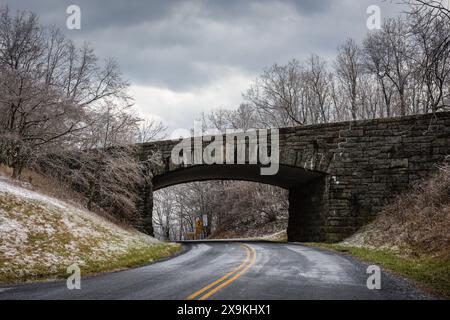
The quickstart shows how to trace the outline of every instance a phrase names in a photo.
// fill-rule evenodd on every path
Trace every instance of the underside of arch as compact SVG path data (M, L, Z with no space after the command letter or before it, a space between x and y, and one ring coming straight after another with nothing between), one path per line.
M261 175L261 165L243 164L220 164L215 165L204 165L192 166L175 170L161 175L153 177L153 191L178 184L198 181L217 180L241 180L257 182L273 185L287 189L293 188L323 176L323 174L318 172L306 170L302 168L281 165L276 175Z

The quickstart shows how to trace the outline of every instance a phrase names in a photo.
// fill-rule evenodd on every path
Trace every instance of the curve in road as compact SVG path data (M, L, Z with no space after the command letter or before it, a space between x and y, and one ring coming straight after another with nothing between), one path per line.
M409 281L382 271L381 290L371 290L367 288L367 265L341 254L296 244L260 242L223 242L204 242L186 243L187 252L173 258L138 268L88 277L82 277L80 290L68 290L65 281L25 284L0 287L0 299L177 299L224 299L242 300L255 299L422 299L434 298L411 285Z

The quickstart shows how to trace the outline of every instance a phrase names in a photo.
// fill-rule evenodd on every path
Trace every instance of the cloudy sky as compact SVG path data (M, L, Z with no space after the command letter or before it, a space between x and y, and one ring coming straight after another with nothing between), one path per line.
M80 1L42 0L0 0L0 4L6 4L13 10L29 10L37 13L42 23L56 25L65 31L69 37L80 43L87 42L93 46L100 57L113 57L119 62L124 76L131 84L130 90L135 99L136 107L140 115L147 118L155 117L164 121L171 131L177 128L189 128L201 112L220 107L236 108L242 100L242 94L262 69L276 63L284 63L293 58L302 60L312 53L316 53L332 62L337 46L350 36L359 42L368 31L366 25L368 5L379 5L382 18L397 15L401 8L390 0L297 0L287 1L265 0L214 0L205 1L93 0ZM66 7L73 3L81 8L81 30L68 30L66 26Z

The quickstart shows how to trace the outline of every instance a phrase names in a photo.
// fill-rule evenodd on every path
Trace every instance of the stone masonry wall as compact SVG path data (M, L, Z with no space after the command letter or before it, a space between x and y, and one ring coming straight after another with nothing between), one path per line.
M338 241L354 233L357 229L371 220L382 207L398 193L404 191L414 183L432 172L436 163L442 162L450 152L450 112L419 115L396 118L356 121L284 128L280 128L280 164L323 174L323 178L290 188L290 215L288 233L290 241ZM150 167L155 177L181 168L172 164L170 157L171 150L178 141L162 141L142 145L141 157L145 157L158 150L161 164ZM150 215L149 211L148 200L145 215Z

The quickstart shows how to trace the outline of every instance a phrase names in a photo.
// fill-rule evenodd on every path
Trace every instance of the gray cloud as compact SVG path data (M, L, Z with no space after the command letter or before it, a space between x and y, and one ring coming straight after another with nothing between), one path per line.
M179 0L164 1L130 0L126 1L74 0L2 0L2 4L7 4L12 10L28 10L38 13L43 24L54 24L62 29L78 43L87 42L93 46L100 57L114 57L119 63L126 78L134 85L165 89L175 93L198 92L225 82L228 90L244 91L246 87L230 89L229 80L235 77L252 79L264 68L276 62L283 63L293 58L302 60L314 52L332 61L337 46L350 36L360 41L366 33L366 7L375 4L381 6L383 17L395 15L402 9L396 5L384 0L267 0L193 1ZM66 9L69 4L79 4L82 14L82 30L65 29ZM170 117L160 109L161 117ZM238 92L232 92L234 98Z
M210 66L237 67L247 72L254 73L276 61L283 62L293 57L301 59L314 52L327 57L332 57L337 45L349 36L360 38L366 33L365 24L367 6L380 0L356 0L352 1L318 0L276 1L272 0L254 1L148 1L144 0L124 1L75 1L82 9L82 31L67 31L68 35L80 42L86 41L92 44L100 55L113 56L119 61L127 77L132 81L182 90L214 81L216 75L210 73ZM75 2L43 0L39 1L14 0L7 2L11 8L34 11L39 14L43 23L57 25L65 30L66 7ZM380 2L386 14L395 7L385 2Z

